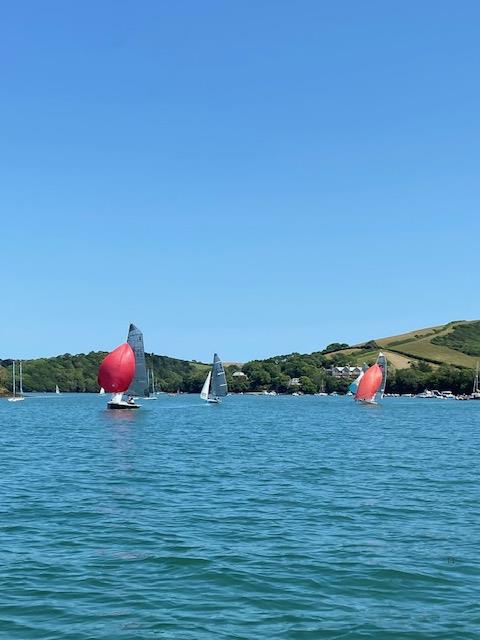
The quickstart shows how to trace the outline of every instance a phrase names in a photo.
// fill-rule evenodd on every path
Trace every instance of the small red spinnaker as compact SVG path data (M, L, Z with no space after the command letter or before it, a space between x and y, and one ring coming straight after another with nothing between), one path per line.
M135 358L134 353L129 344L124 343L108 354L100 364L98 376L98 384L108 392L115 393L123 392L127 390L135 374Z
M373 364L365 373L361 379L355 396L355 400L373 401L376 393L378 392L381 386L383 376L381 367L377 364Z

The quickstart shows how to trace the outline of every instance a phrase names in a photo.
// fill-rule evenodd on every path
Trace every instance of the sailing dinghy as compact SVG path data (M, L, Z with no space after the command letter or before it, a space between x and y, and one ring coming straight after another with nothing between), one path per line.
M157 397L155 395L155 385L153 368L147 370L147 382L148 388L151 394L151 395L143 397L143 400L157 400Z
M377 398L382 399L385 391L387 376L387 362L383 353L379 353L376 363L365 371L359 382L357 390L355 394L355 400L369 404L377 404Z
M215 352L213 361L212 368L209 372L206 379L201 392L200 397L208 403L213 403L217 404L221 403L221 398L226 396L228 393L228 388L224 368L219 356Z
M106 404L109 409L137 409L141 406L134 403L133 400L125 401L123 397L124 392L128 389L135 375L135 356L133 350L127 342L118 347L106 356L100 365L98 376L98 383L100 387L113 394L111 400Z

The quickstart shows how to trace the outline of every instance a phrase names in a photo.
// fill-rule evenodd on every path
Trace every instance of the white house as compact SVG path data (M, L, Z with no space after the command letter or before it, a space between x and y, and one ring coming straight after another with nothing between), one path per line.
M353 378L358 376L362 371L362 367L358 366L351 367L353 366L334 366L329 369L331 375L336 378Z

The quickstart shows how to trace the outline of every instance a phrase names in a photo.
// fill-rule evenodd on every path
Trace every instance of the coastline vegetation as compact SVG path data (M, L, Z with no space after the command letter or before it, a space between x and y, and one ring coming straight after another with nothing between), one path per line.
M309 354L292 353L261 360L254 360L241 365L233 364L225 366L229 389L234 393L273 391L280 393L345 393L351 380L333 377L330 372L331 367L375 362L379 350L385 350L389 364L389 376L386 391L390 393L418 393L427 388L445 390L460 394L471 392L474 368L480 355L480 321L457 321L440 326L351 346L345 343L332 343L322 350ZM97 376L99 364L107 353L102 351L73 355L69 354L23 361L24 391L29 392L53 392L57 384L63 392L98 392ZM199 393L211 365L146 353L147 367L154 370L157 391ZM0 360L0 393L10 393L12 386L12 360Z

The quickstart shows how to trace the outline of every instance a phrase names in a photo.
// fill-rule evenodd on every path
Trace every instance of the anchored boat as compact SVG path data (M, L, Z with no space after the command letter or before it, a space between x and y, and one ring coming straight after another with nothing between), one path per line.
M16 388L16 382L15 361L13 361L12 366L12 389L13 393L12 397L8 398L8 402L14 402L23 401L25 398L23 394L23 378L22 361L19 362L19 392L17 395Z

